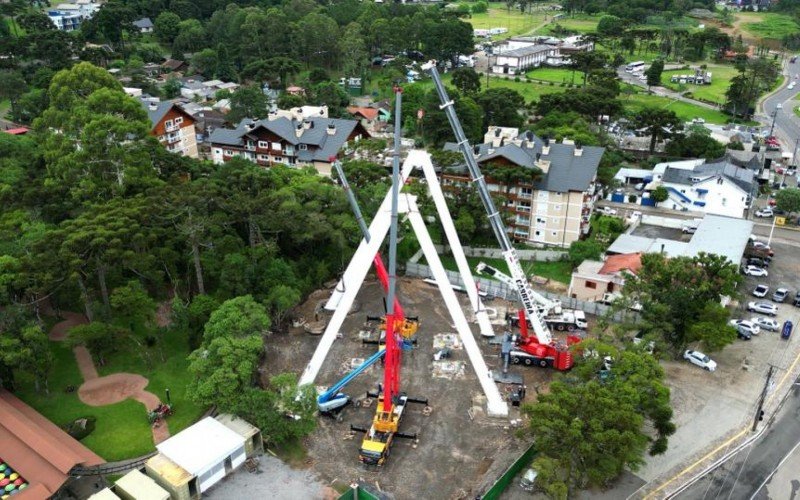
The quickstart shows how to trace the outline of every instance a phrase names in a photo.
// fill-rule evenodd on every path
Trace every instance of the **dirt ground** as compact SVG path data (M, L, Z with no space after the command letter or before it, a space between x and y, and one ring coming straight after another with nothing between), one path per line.
M427 398L433 411L429 416L423 415L424 404L409 404L401 428L404 433L418 433L418 442L406 439L396 440L388 463L378 471L365 470L358 461L358 452L363 434L350 432L350 424L368 428L374 413L374 404L366 408L352 405L343 410L340 419L320 418L318 429L306 441L309 451L308 466L325 481L363 481L396 498L415 498L424 490L426 498L473 498L487 482L497 477L524 449L526 443L513 435L522 424L517 407L511 409L510 419L490 419L484 415L485 403L479 384L464 350L454 350L450 361L464 366L450 375L433 361L435 335L455 333L452 322L436 288L421 281L403 278L399 283L399 295L407 316L419 316L420 326L415 349L404 352L400 389L413 398ZM359 307L346 318L342 331L344 336L335 342L316 381L319 386L330 386L348 372L355 358L363 359L375 352L376 346L361 343L367 315L379 316L383 313L382 294L376 281L365 283L358 297ZM270 342L262 376L266 378L281 371L301 372L310 358L319 338L304 332L300 327L285 333L277 333ZM372 366L344 389L355 400L363 399L368 391L374 390L382 375L381 366ZM545 390L552 373L534 368L513 366L510 370L524 376L529 400L535 398L536 389ZM295 315L308 319L322 318L319 311L331 292L323 290L312 295ZM500 369L499 346L490 345L475 332L490 370ZM461 296L462 306L468 311L466 296ZM503 304L488 303L490 308ZM503 327L494 329L499 336Z

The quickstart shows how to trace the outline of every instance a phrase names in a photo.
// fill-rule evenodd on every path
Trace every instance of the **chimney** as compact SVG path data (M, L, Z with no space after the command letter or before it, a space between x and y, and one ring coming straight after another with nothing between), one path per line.
M278 118L278 114L277 111L273 110L274 111L269 111L268 116L268 121L274 120Z
M335 135L336 133L336 127L334 123L329 123L327 126L327 134L331 136Z
M543 138L543 145L541 153L543 155L549 155L550 146L550 142L549 137L545 136Z
M570 139L565 137L562 141L562 144L568 145L572 145L576 143L574 141Z
M307 130L311 128L312 128L313 125L311 121L307 119L306 119L302 121L303 125L303 128Z
M493 148L489 148L487 152L487 155L491 155L494 154L495 150Z
M155 102L150 101L148 108L151 111L156 111L158 107L158 104Z
M574 156L578 157L582 156L583 152L582 147L580 143L576 143L575 145L574 152Z
M535 166L539 168L544 174L547 174L549 170L551 163L549 160L541 160L541 159L536 162Z
M534 140L534 136L533 132L529 130L528 132L527 130L525 135L526 141L525 146L532 149L535 145Z
M299 138L302 136L304 129L302 123L298 123L296 126L295 133L297 138Z

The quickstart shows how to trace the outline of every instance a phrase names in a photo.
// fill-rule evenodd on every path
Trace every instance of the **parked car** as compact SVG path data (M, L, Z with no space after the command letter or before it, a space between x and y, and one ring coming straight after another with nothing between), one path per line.
M752 257L747 259L746 264L748 266L754 266L762 268L768 268L770 263L770 259L768 257L765 259L757 257Z
M749 302L747 308L748 311L751 311L772 316L777 316L777 307L775 304L764 302Z
M784 339L788 339L791 335L793 327L793 323L789 320L785 321L782 328L781 337Z
M597 211L605 215L617 215L617 210L613 208L609 207L601 207L603 208L598 208Z
M740 334L757 335L760 333L760 327L751 321L739 319L734 319L729 322L731 326L735 327Z
M782 288L775 289L777 290L773 293L772 300L775 302L779 303L783 303L786 299L789 293L789 290L781 287Z
M750 322L756 325L763 330L773 331L777 331L780 329L780 325L775 319L757 316L755 316L750 319Z
M761 218L766 218L773 217L774 213L771 207L765 207L761 209L760 209L755 212L755 216Z
M706 370L711 372L715 371L717 366L716 362L711 359L706 355L701 352L692 350L685 350L683 357L690 362L705 369Z
M753 241L752 247L756 250L760 252L763 252L772 257L774 256L774 252L768 244L759 241L755 241L754 243Z
M743 270L743 274L750 276L764 277L768 277L768 272L766 269L753 265L747 265Z
M757 287L752 291L753 296L760 298L762 298L766 297L766 296L769 291L769 287L766 285L760 284L762 285L757 285Z
M796 84L797 83L793 81L788 85L788 89L791 90L793 90L795 88Z
M796 306L800 307L800 291L797 291L795 297L793 301L793 305Z

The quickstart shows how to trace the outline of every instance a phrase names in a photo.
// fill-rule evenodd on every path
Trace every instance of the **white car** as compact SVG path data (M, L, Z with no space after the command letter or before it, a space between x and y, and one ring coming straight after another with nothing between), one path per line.
M743 271L744 274L749 276L764 277L768 277L768 271L765 269L758 266L752 265L747 265Z
M776 331L780 330L780 323L773 318L769 318L757 316L755 316L750 319L750 322L758 326L762 329L772 331Z
M757 217L762 218L767 218L775 216L771 207L766 207L756 211L754 215Z
M769 287L766 285L760 284L762 285L759 285L753 290L752 295L759 298L765 298L769 291Z
M716 362L711 359L706 355L701 352L692 350L685 350L683 357L687 360L694 364L703 368L708 371L714 372L717 366Z
M749 302L746 310L755 312L772 316L777 316L777 306L771 303L763 302Z
M788 89L791 90L793 90L795 88L796 84L797 83L793 81L788 85Z
M730 325L736 328L742 333L746 333L752 335L758 335L760 332L760 327L756 324L750 321L738 319L730 320Z
M613 208L609 207L601 207L603 208L598 208L597 211L602 214L612 216L617 215L617 210Z

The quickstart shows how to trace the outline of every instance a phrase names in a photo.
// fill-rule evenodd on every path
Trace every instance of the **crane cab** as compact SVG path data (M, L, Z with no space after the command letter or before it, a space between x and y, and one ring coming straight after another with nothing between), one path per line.
M383 396L381 395L378 402L375 415L371 426L363 439L359 454L359 461L365 465L382 466L389 455L390 449L402 418L405 407L408 401L407 396L400 396L397 403L385 411Z

